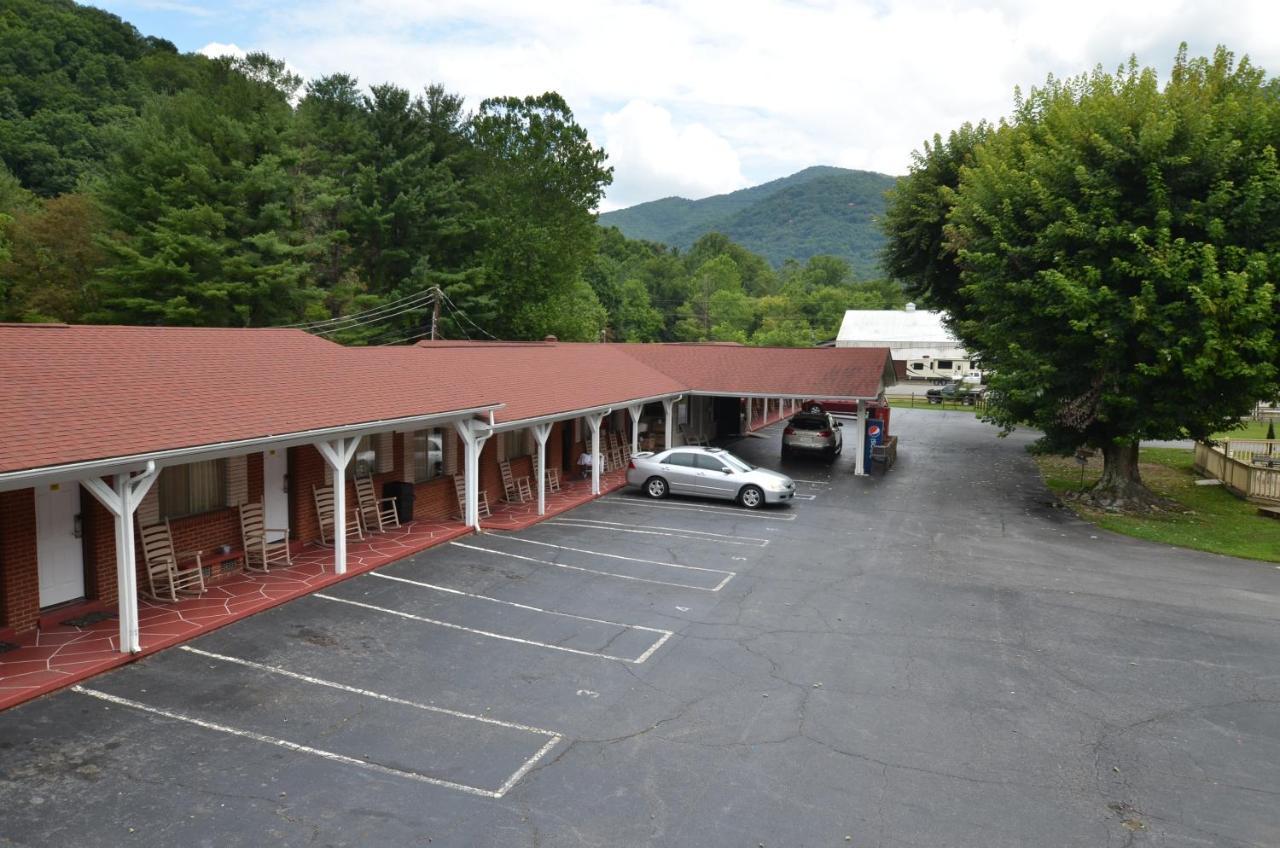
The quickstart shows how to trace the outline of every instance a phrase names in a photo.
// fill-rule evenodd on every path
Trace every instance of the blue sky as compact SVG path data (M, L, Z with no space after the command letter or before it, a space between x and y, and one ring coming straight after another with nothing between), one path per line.
M998 118L1010 110L1014 88L1087 71L1099 63L1111 69L1135 52L1142 63L1166 72L1180 41L1189 41L1193 54L1208 53L1219 42L1280 74L1280 4L1270 0L1126 0L1054 0L427 0L98 0L95 4L186 50L218 53L265 49L307 77L340 71L356 74L364 84L392 81L415 91L436 82L476 103L486 96L560 91L616 169L605 210L671 195L700 197L763 182L819 163L902 174L923 140L967 121Z

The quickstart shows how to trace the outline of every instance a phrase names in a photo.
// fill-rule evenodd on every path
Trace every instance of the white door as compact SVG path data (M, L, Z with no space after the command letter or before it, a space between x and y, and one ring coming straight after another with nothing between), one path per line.
M74 483L48 485L37 488L36 507L39 604L41 608L84 597L84 570L82 544L77 532L77 515L79 511L79 485Z
M284 528L288 526L288 497L286 477L287 473L287 451L283 449L269 449L264 452L264 515L265 525L269 528ZM281 534L268 534L269 541L276 541Z

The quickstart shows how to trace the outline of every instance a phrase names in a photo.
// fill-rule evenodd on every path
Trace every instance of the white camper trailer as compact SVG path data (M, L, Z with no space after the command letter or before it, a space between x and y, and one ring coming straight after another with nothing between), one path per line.
M969 384L981 384L982 374L976 361L962 355L952 358L925 356L908 359L906 365L906 376L909 381L924 381L937 384L953 382L961 382ZM964 351L956 351L958 355Z

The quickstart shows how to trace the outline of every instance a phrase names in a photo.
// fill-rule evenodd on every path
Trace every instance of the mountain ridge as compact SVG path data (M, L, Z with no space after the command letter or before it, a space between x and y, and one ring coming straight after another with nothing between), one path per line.
M896 177L873 172L818 165L759 185L696 200L672 196L601 214L598 219L603 226L615 226L628 237L664 243L685 250L699 237L709 232L719 232L767 258L776 267L791 258L802 262L819 253L847 258L861 277L880 274L878 253L884 241L875 221L885 208L884 193L896 183Z

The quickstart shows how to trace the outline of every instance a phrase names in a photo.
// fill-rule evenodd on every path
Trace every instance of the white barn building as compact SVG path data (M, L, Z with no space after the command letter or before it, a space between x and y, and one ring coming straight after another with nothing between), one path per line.
M917 380L959 379L975 369L976 365L943 323L943 313L917 309L909 302L904 310L847 310L835 342L835 347L886 347L890 349L896 375L900 381Z

